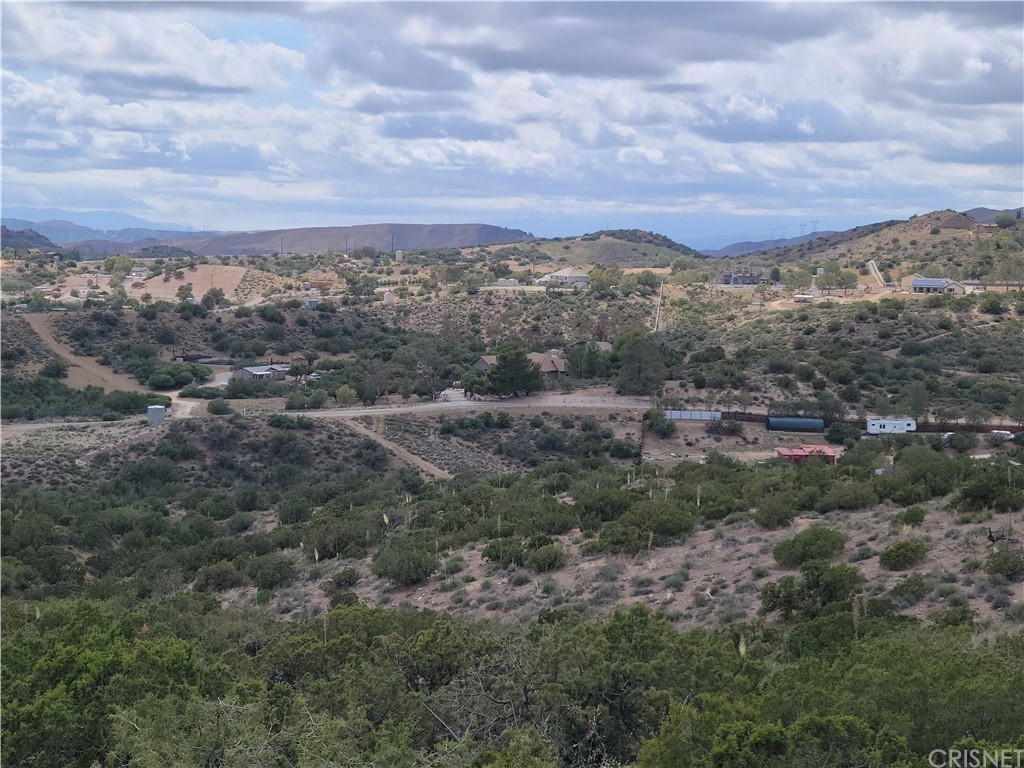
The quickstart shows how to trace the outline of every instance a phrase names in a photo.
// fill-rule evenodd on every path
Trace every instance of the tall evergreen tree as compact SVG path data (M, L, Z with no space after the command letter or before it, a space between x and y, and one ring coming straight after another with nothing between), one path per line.
M666 372L661 347L646 337L638 334L631 334L617 343L620 367L617 383L617 390L624 394L654 394L659 390L665 380Z
M497 394L526 394L543 388L543 382L539 367L531 362L523 348L516 346L503 348L497 355L497 363L488 374L488 378L491 391Z

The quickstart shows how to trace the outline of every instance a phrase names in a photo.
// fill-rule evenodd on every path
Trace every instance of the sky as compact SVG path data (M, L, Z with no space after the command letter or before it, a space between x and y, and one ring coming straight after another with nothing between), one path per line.
M576 235L607 228L641 228L699 247L840 229L943 209L1020 207L1024 191L1024 3L456 2L137 2L18 3L2 3L2 206L59 207L74 211L107 210L214 230L251 230L389 222L498 224L546 237Z

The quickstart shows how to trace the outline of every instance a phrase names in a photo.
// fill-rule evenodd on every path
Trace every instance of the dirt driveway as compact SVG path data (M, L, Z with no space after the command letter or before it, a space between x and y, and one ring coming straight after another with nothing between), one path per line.
M106 391L120 390L142 392L150 391L133 377L123 374L119 374L89 358L75 355L71 346L58 340L54 334L52 325L53 315L42 313L26 313L24 319L45 344L69 364L67 383L70 387L81 388L92 385L100 387Z

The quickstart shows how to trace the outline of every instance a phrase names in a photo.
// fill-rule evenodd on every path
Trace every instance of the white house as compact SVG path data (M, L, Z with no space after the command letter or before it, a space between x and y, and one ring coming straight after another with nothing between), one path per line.
M879 434L901 434L916 431L916 420L912 418L878 418L867 420L867 433L876 435Z
M577 288L586 288L589 284L589 273L583 270L571 267L568 267L561 270L549 274L534 281L536 285L545 286L553 284L560 287Z

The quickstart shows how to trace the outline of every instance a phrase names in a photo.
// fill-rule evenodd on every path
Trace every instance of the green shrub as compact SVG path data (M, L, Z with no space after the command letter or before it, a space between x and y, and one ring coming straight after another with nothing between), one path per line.
M900 608L914 605L926 597L930 590L923 577L917 573L904 578L895 584L889 592L890 599Z
M838 421L829 425L825 431L824 436L829 443L843 445L847 440L851 440L855 441L861 438L861 431L853 425Z
M232 411L231 405L227 401L222 398L218 398L209 401L207 405L207 410L210 415L229 415Z
M651 408L646 413L644 417L651 431L656 435L662 438L668 438L675 434L676 430L676 422L665 417L663 410L656 408Z
M528 553L526 557L526 566L535 572L542 573L557 570L565 566L567 562L567 557L564 551L556 545L552 544L543 546Z
M796 512L794 499L783 493L767 495L759 504L757 511L754 516L754 521L760 526L769 530L774 530L788 526L792 521Z
M608 445L608 451L610 456L614 458L624 459L637 458L640 454L640 446L628 439L612 439Z
M925 509L920 505L915 504L909 507L902 512L893 517L892 523L894 526L905 525L915 527L920 525L925 519Z
M524 547L518 538L510 537L491 539L482 552L483 558L502 567L507 568L512 565L524 565L525 559Z
M990 575L1000 575L1011 581L1019 581L1024 580L1024 552L1011 550L994 551L985 558L984 571Z
M68 371L69 367L67 362L60 358L51 358L44 363L39 372L39 375L48 378L64 378L68 376Z
M911 540L896 543L886 548L879 556L879 561L882 566L889 570L899 571L906 570L923 562L927 555L927 547L923 542Z
M213 591L220 591L239 586L245 583L245 578L232 563L223 561L201 569L197 574L194 586L194 590L198 592Z
M407 539L392 538L374 556L372 568L375 574L390 581L394 584L402 586L410 586L423 582L437 570L439 565L436 555L428 549L425 544L419 544Z
M351 587L358 583L359 579L359 574L353 567L346 567L333 577L333 582L339 589Z
M820 525L812 525L791 539L785 540L776 545L773 551L774 559L785 567L795 568L811 560L829 560L833 557L843 548L847 537L842 533Z
M1007 607L1004 612L1004 617L1009 621L1013 623L1024 623L1024 603L1016 603Z

